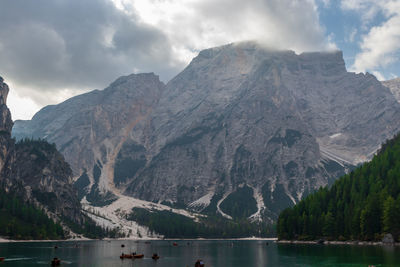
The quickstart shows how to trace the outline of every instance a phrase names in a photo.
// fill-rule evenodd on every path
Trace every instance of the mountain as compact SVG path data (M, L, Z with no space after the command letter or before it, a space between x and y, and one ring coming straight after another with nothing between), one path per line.
M29 121L16 121L12 134L18 139L26 137L42 138L55 143L71 167L83 203L109 208L111 202L114 209L123 204L119 199L130 197L208 214L218 214L232 219L247 217L254 219L274 220L282 209L295 203L314 190L331 183L356 165L370 159L384 140L393 136L400 128L400 106L389 90L369 74L347 73L341 52L321 52L297 54L291 51L278 51L269 49L252 42L246 42L202 50L183 71L165 85L153 74L134 74L119 78L107 88L74 97L58 105L45 107Z
M394 138L386 142L372 161L365 164L336 181L330 189L324 188L306 198L293 207L285 210L280 214L278 222L278 238L283 239L300 239L313 240L322 238L338 240L382 240L383 234L391 234L398 242L400 238L400 134Z
M385 81L383 81L382 84L390 89L390 90L397 100L398 101L400 102L400 78L396 78L391 80Z
M79 231L85 231L84 223L94 225L81 211L81 205L77 196L77 192L73 185L72 172L68 164L57 150L55 145L42 140L35 141L26 139L16 143L11 134L13 123L11 119L11 114L6 104L9 88L0 76L0 206L2 210L2 217L0 224L5 227L0 234L19 239L27 239L65 238L63 229L70 235L72 226Z
M73 187L72 174L68 165L64 160L63 156L57 151L54 145L51 145L44 141L34 141L26 140L15 144L14 139L11 138L11 132L13 125L11 118L11 114L6 104L9 88L4 82L3 78L0 78L0 144L1 148L0 177L0 182L4 191L8 192L12 192L31 202L36 202L58 217L64 216L75 222L80 222L80 204Z

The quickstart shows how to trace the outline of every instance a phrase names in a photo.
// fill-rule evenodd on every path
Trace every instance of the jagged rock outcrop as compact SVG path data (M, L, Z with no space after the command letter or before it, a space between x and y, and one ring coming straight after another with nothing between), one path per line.
M9 91L9 87L4 81L2 77L0 77L0 184L3 188L7 188L15 185L11 179L12 167L15 160L15 145L14 141L11 137L11 131L13 126L13 122L11 118L11 114L6 104L7 98Z
M13 177L21 181L25 189L28 198L34 199L47 208L51 212L55 214L60 218L66 218L75 222L80 223L82 219L81 206L76 191L73 186L72 172L69 166L65 161L63 156L58 152L54 144L50 144L45 141L37 140L27 140L16 143L16 152L15 161L12 167Z
M82 195L97 201L102 194L110 201L120 193L151 201L167 203L200 211L218 212L229 218L229 211L223 209L225 200L234 205L240 205L236 192L246 191L248 198L254 198L257 206L253 218L274 218L281 209L298 201L311 191L329 183L353 166L370 158L384 140L390 137L400 129L400 106L387 88L382 86L373 75L347 73L341 52L305 53L298 55L291 51L273 51L251 42L235 44L204 50L179 74L164 86L154 74L141 74L122 77L101 92L97 90L68 100L58 105L46 107L36 114L31 121L16 121L13 132L16 137L41 137L55 143L71 165Z
M391 80L383 81L382 84L387 87L388 87L397 100L398 101L400 102L400 78L396 78Z
M51 145L44 141L36 141L26 140L15 144L14 139L11 138L11 132L13 124L10 112L6 104L7 97L9 89L0 76L0 184L2 188L8 192L12 192L26 201L34 203L47 210L51 216L58 219L65 218L72 222L79 223L82 221L81 206L77 196L76 190L73 188L72 173L68 165L61 154L56 150L55 145Z
M88 200L106 202L108 198L113 199L114 183L114 166L119 152L124 144L133 138L140 139L144 138L149 115L156 104L162 92L164 85L155 74L149 73L120 77L107 88L101 91L97 90L74 97L58 105L45 107L34 116L31 121L17 121L18 126L14 128L13 135L17 138L26 137L43 138L56 143L59 150L64 156L71 166L75 177L80 177L77 182L81 197L88 194ZM98 196L101 192L102 196Z

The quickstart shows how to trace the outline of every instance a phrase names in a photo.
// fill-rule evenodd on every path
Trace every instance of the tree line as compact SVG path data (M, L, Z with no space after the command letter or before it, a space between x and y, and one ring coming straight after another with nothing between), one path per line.
M229 220L217 215L209 215L204 218L199 218L199 222L196 222L191 218L171 212L167 210L159 211L154 210L150 211L140 208L134 208L127 219L136 221L136 222L149 228L149 234L154 233L162 234L167 238L236 238L253 236L262 237L271 237L275 235L274 227L262 222L251 222L245 218L234 220Z
M336 181L329 190L327 186L308 196L293 207L288 208L281 212L277 224L278 239L314 240L321 238L332 240L363 240L374 241L381 240L384 234L391 233L398 242L400 238L400 134L386 142L370 162L364 164Z
M32 204L21 201L17 196L7 193L3 190L0 190L0 235L13 239L33 239L37 240L48 239L64 239L65 237L64 232L60 224L53 222L42 210L37 208Z

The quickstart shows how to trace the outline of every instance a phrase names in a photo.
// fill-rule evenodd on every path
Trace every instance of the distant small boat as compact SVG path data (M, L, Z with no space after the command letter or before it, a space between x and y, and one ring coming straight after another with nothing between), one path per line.
M146 241L145 244L151 244L151 242L150 241Z
M177 246L179 245L175 242L173 242L173 246Z
M121 247L125 247L125 245L123 244L121 244Z
M144 254L135 254L134 253L133 258L143 258L144 256Z
M197 260L195 263L195 267L204 267L205 266L203 260Z
M54 266L59 266L61 264L61 260L55 257L56 258L53 258L52 262L51 260L51 265Z
M159 255L155 253L156 254L153 254L152 258L153 260L157 260L161 257L159 256L157 256Z
M4 261L5 259L5 257L0 257L0 262Z
M133 257L133 255L131 254L126 254L122 253L120 256L120 259L132 259Z

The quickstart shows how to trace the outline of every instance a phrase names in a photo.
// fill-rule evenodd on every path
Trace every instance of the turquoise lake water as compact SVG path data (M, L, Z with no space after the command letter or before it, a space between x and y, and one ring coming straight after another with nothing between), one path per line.
M0 263L0 267L13 266L50 266L50 260L55 256L62 260L61 266L111 266L162 267L166 266L173 267L193 267L196 260L201 258L205 263L205 267L244 267L281 266L364 266L372 265L377 266L400 266L400 247L362 246L328 245L301 245L277 244L271 241L213 241L209 240L177 241L178 246L172 246L173 241L152 241L148 242L142 241L92 241L70 242L0 243L0 257L6 257L5 261ZM126 253L135 252L144 254L145 258L132 260L128 259L122 260L118 257L122 252ZM158 253L161 257L157 262L150 258L153 253ZM57 250L53 247L57 245ZM122 243L125 247L121 248Z

